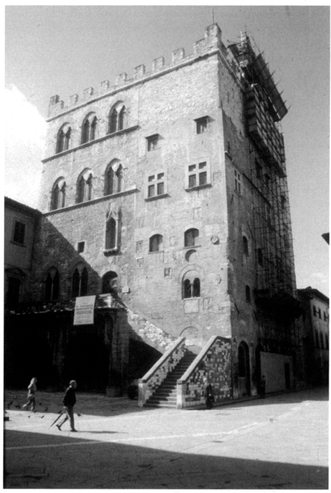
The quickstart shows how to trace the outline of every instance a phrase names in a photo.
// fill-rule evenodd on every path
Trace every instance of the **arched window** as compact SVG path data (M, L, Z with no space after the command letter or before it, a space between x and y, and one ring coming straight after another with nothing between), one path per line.
M106 214L105 235L105 246L104 251L105 253L110 252L117 252L119 245L119 225L120 209L115 209L110 211Z
M149 249L150 252L157 252L161 251L163 243L163 236L158 234L154 235L150 238Z
M88 282L88 273L86 267L83 263L79 263L76 267L73 273L72 282L72 295L73 297L84 296L87 294Z
M107 133L113 133L121 130L125 128L126 124L126 109L123 103L119 101L112 109L109 115L109 132Z
M197 271L192 270L186 273L183 279L182 286L182 295L184 299L191 298L196 298L200 297L200 280L199 275Z
M89 170L85 170L79 177L77 183L77 194L76 203L80 203L88 201L92 199L93 185L93 176L91 171Z
M112 271L108 271L102 278L102 292L103 294L110 293L116 294L118 285L117 286L118 277L116 273Z
M116 160L111 162L108 166L105 173L105 182L104 195L108 195L121 192L123 184L123 170L122 166L120 162Z
M97 124L97 118L95 114L96 113L90 113L85 119L82 126L82 133L81 142L82 144L95 140L96 136Z
M58 271L55 267L51 267L47 273L46 277L45 288L45 299L46 301L50 301L57 300L59 297L59 275Z
M68 123L65 123L61 128L58 133L57 137L56 148L56 153L59 153L69 149L70 148L71 134L71 128Z
M66 189L66 184L64 180L64 178L59 178L54 184L52 189L51 196L51 210L56 210L65 207Z
M246 236L244 236L242 237L243 245L243 254L247 256L249 255L249 253L248 240Z
M199 278L195 278L193 281L193 297L200 297L200 280Z
M199 244L199 230L194 228L193 228L186 231L184 237L184 241L185 247L195 246Z
M185 279L183 282L183 298L190 298L192 297L191 282L189 279Z

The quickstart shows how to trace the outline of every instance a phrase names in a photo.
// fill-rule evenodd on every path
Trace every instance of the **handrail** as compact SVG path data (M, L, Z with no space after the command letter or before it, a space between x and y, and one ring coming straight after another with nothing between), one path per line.
M157 371L164 363L169 357L171 353L175 351L179 345L183 343L185 339L185 337L181 337L175 341L174 345L169 348L163 355L142 378L137 381L140 383L147 383L148 381Z
M220 340L224 340L229 341L229 338L221 337L222 336L213 335L205 345L197 356L182 376L177 382L179 384L185 384L195 369L204 358L206 354L210 348L218 339Z

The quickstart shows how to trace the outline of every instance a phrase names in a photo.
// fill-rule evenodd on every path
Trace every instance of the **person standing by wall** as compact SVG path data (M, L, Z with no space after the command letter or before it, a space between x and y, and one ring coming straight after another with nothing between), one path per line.
M205 400L207 409L212 409L214 401L214 397L213 388L211 384L209 383L207 379L205 379Z
M35 377L33 378L32 378L28 387L28 393L27 397L28 399L26 403L21 407L24 409L26 409L29 404L31 405L31 411L35 412L35 396L37 388L36 384L37 382L37 378Z
M261 398L265 398L266 388L266 379L264 375L263 375L260 381L259 390Z
M66 390L63 400L64 410L65 415L63 419L60 423L56 425L60 432L63 424L69 419L70 423L71 431L76 432L74 424L74 414L73 410L76 400L75 390L77 386L77 382L74 380L69 381L69 386Z

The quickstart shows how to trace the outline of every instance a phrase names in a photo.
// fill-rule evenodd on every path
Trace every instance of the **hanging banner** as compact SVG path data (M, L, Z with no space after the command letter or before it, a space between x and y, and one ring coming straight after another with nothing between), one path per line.
M76 299L73 325L88 325L94 323L94 310L96 295L91 296L77 297Z

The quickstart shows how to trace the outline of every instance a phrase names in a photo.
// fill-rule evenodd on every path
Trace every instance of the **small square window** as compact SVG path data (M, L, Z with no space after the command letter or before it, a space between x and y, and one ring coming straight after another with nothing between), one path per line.
M147 137L147 150L150 151L157 149L159 137L159 135L157 134L149 137Z
M196 128L197 134L201 134L206 132L208 127L208 117L202 117L204 118L197 119L196 122Z
M79 254L80 253L84 252L85 248L85 241L80 241L82 242L78 242L77 246L77 250Z

